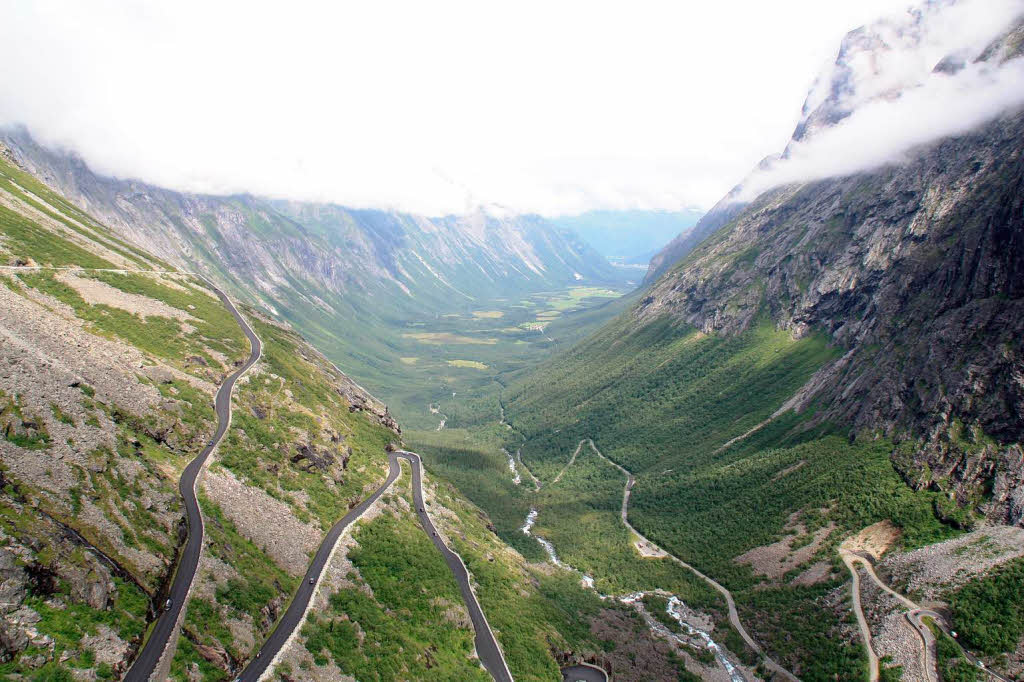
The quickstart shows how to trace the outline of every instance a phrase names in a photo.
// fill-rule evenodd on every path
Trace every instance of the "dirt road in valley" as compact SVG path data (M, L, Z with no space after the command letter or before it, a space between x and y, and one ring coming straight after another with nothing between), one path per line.
M600 458L621 471L628 478L624 488L621 512L622 522L636 537L639 541L657 550L676 563L692 572L721 594L727 601L729 621L745 641L762 659L765 667L793 682L799 679L773 660L745 629L740 620L734 600L729 590L691 565L665 550L636 530L628 520L628 506L632 488L635 482L633 474L601 453L590 438L581 442L573 456L572 462L586 441Z

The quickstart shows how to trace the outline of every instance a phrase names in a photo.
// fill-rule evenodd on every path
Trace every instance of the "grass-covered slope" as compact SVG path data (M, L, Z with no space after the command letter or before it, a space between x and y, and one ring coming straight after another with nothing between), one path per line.
M8 599L0 609L4 651L0 673L30 679L119 678L137 652L164 598L185 533L177 478L214 432L214 390L249 351L241 330L204 282L118 240L102 225L5 159L0 166L1 258L10 267L0 272L0 569ZM352 382L291 328L244 304L240 307L263 343L263 358L235 386L231 427L201 481L198 495L205 521L205 546L170 672L172 679L227 680L237 673L277 622L326 529L385 479L385 444L398 437L387 409ZM333 586L330 609L313 616L301 647L310 654L307 667L278 670L292 679L315 679L318 670L383 679L467 679L483 674L472 657L472 630L463 619L451 575L410 514L400 515L405 493L390 494L391 514L359 528L350 590ZM432 512L470 569L477 592L518 680L557 680L559 657L617 660L621 670L642 650L644 671L679 669L673 653L648 636L630 609L603 603L569 577L527 564L496 537L486 514L446 483L435 487L429 479ZM571 311L608 294L589 289L536 294L499 311L468 304L460 314L498 326L510 348L538 322L563 327L550 347L577 336L604 313ZM449 370L479 373L494 383L481 366L524 362L527 354L469 355L455 350ZM440 324L429 330L411 328L406 343L426 359L449 329ZM351 624L358 623L362 651L351 648ZM628 627L633 635L620 637L616 626Z
M0 162L0 328L0 530L0 566L7 596L0 612L2 673L34 679L67 679L71 673L107 679L119 678L135 655L162 602L186 530L176 483L185 465L202 449L216 426L212 397L222 381L249 352L248 343L229 311L199 277L169 271L171 266L125 242L5 157ZM235 390L234 423L199 491L206 522L206 546L172 675L227 679L266 633L306 566L308 545L384 476L384 445L396 435L384 406L358 388L293 331L244 309L264 344L263 359ZM261 532L278 527L304 530L300 538L270 538Z

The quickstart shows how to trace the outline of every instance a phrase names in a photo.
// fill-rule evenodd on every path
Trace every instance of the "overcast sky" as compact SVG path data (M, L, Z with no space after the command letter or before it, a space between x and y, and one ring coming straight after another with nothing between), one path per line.
M904 0L744 0L599 3L539 1L253 3L2 0L0 9L4 38L0 43L0 123L23 122L41 141L74 149L99 171L185 190L218 193L239 192L436 214L469 210L480 204L496 203L514 211L564 215L594 208L676 209L713 204L761 158L784 148L815 76L833 59L844 32L879 16L905 10Z

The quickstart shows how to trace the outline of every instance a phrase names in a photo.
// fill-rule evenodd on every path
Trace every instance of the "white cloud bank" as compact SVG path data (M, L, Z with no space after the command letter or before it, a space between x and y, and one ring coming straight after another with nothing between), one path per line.
M885 41L886 49L852 54L845 76L848 84L837 104L841 110L853 112L838 124L812 131L804 140L790 144L785 158L745 180L739 200L749 200L773 186L851 174L906 160L914 148L937 139L969 131L1003 113L1024 107L1024 59L974 61L992 41L1005 33L1011 22L1024 16L1024 0L971 0L948 6L936 4L910 29L911 16L870 27ZM965 63L960 70L953 73L933 68L949 55ZM819 86L830 84L836 74L829 69L819 81ZM822 102L812 91L810 107Z
M43 142L75 150L98 171L184 190L217 193L241 192L435 214L468 210L491 202L515 211L560 214L599 208L675 209L713 204L761 158L785 145L799 114L798 107L820 66L833 58L839 40L848 29L904 7L907 0L809 0L694 2L642 0L629 3L523 0L501 3L464 0L351 2L127 2L115 0L14 0L0 4L0 123L24 123Z

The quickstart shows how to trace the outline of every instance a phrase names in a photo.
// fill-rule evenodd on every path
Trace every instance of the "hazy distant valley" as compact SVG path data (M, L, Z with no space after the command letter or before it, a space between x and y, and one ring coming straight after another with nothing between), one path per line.
M464 217L432 218L379 211L350 210L339 206L263 200L252 196L222 197L191 195L97 175L78 159L39 146L24 129L5 135L12 154L28 168L124 235L181 267L213 277L235 295L296 326L332 360L389 403L411 425L421 424L428 405L451 391L474 385L482 375L481 364L496 373L534 357L535 346L553 346L557 335L544 333L566 313L629 292L643 276L643 270L616 268L570 229L534 216L495 218L483 212Z

